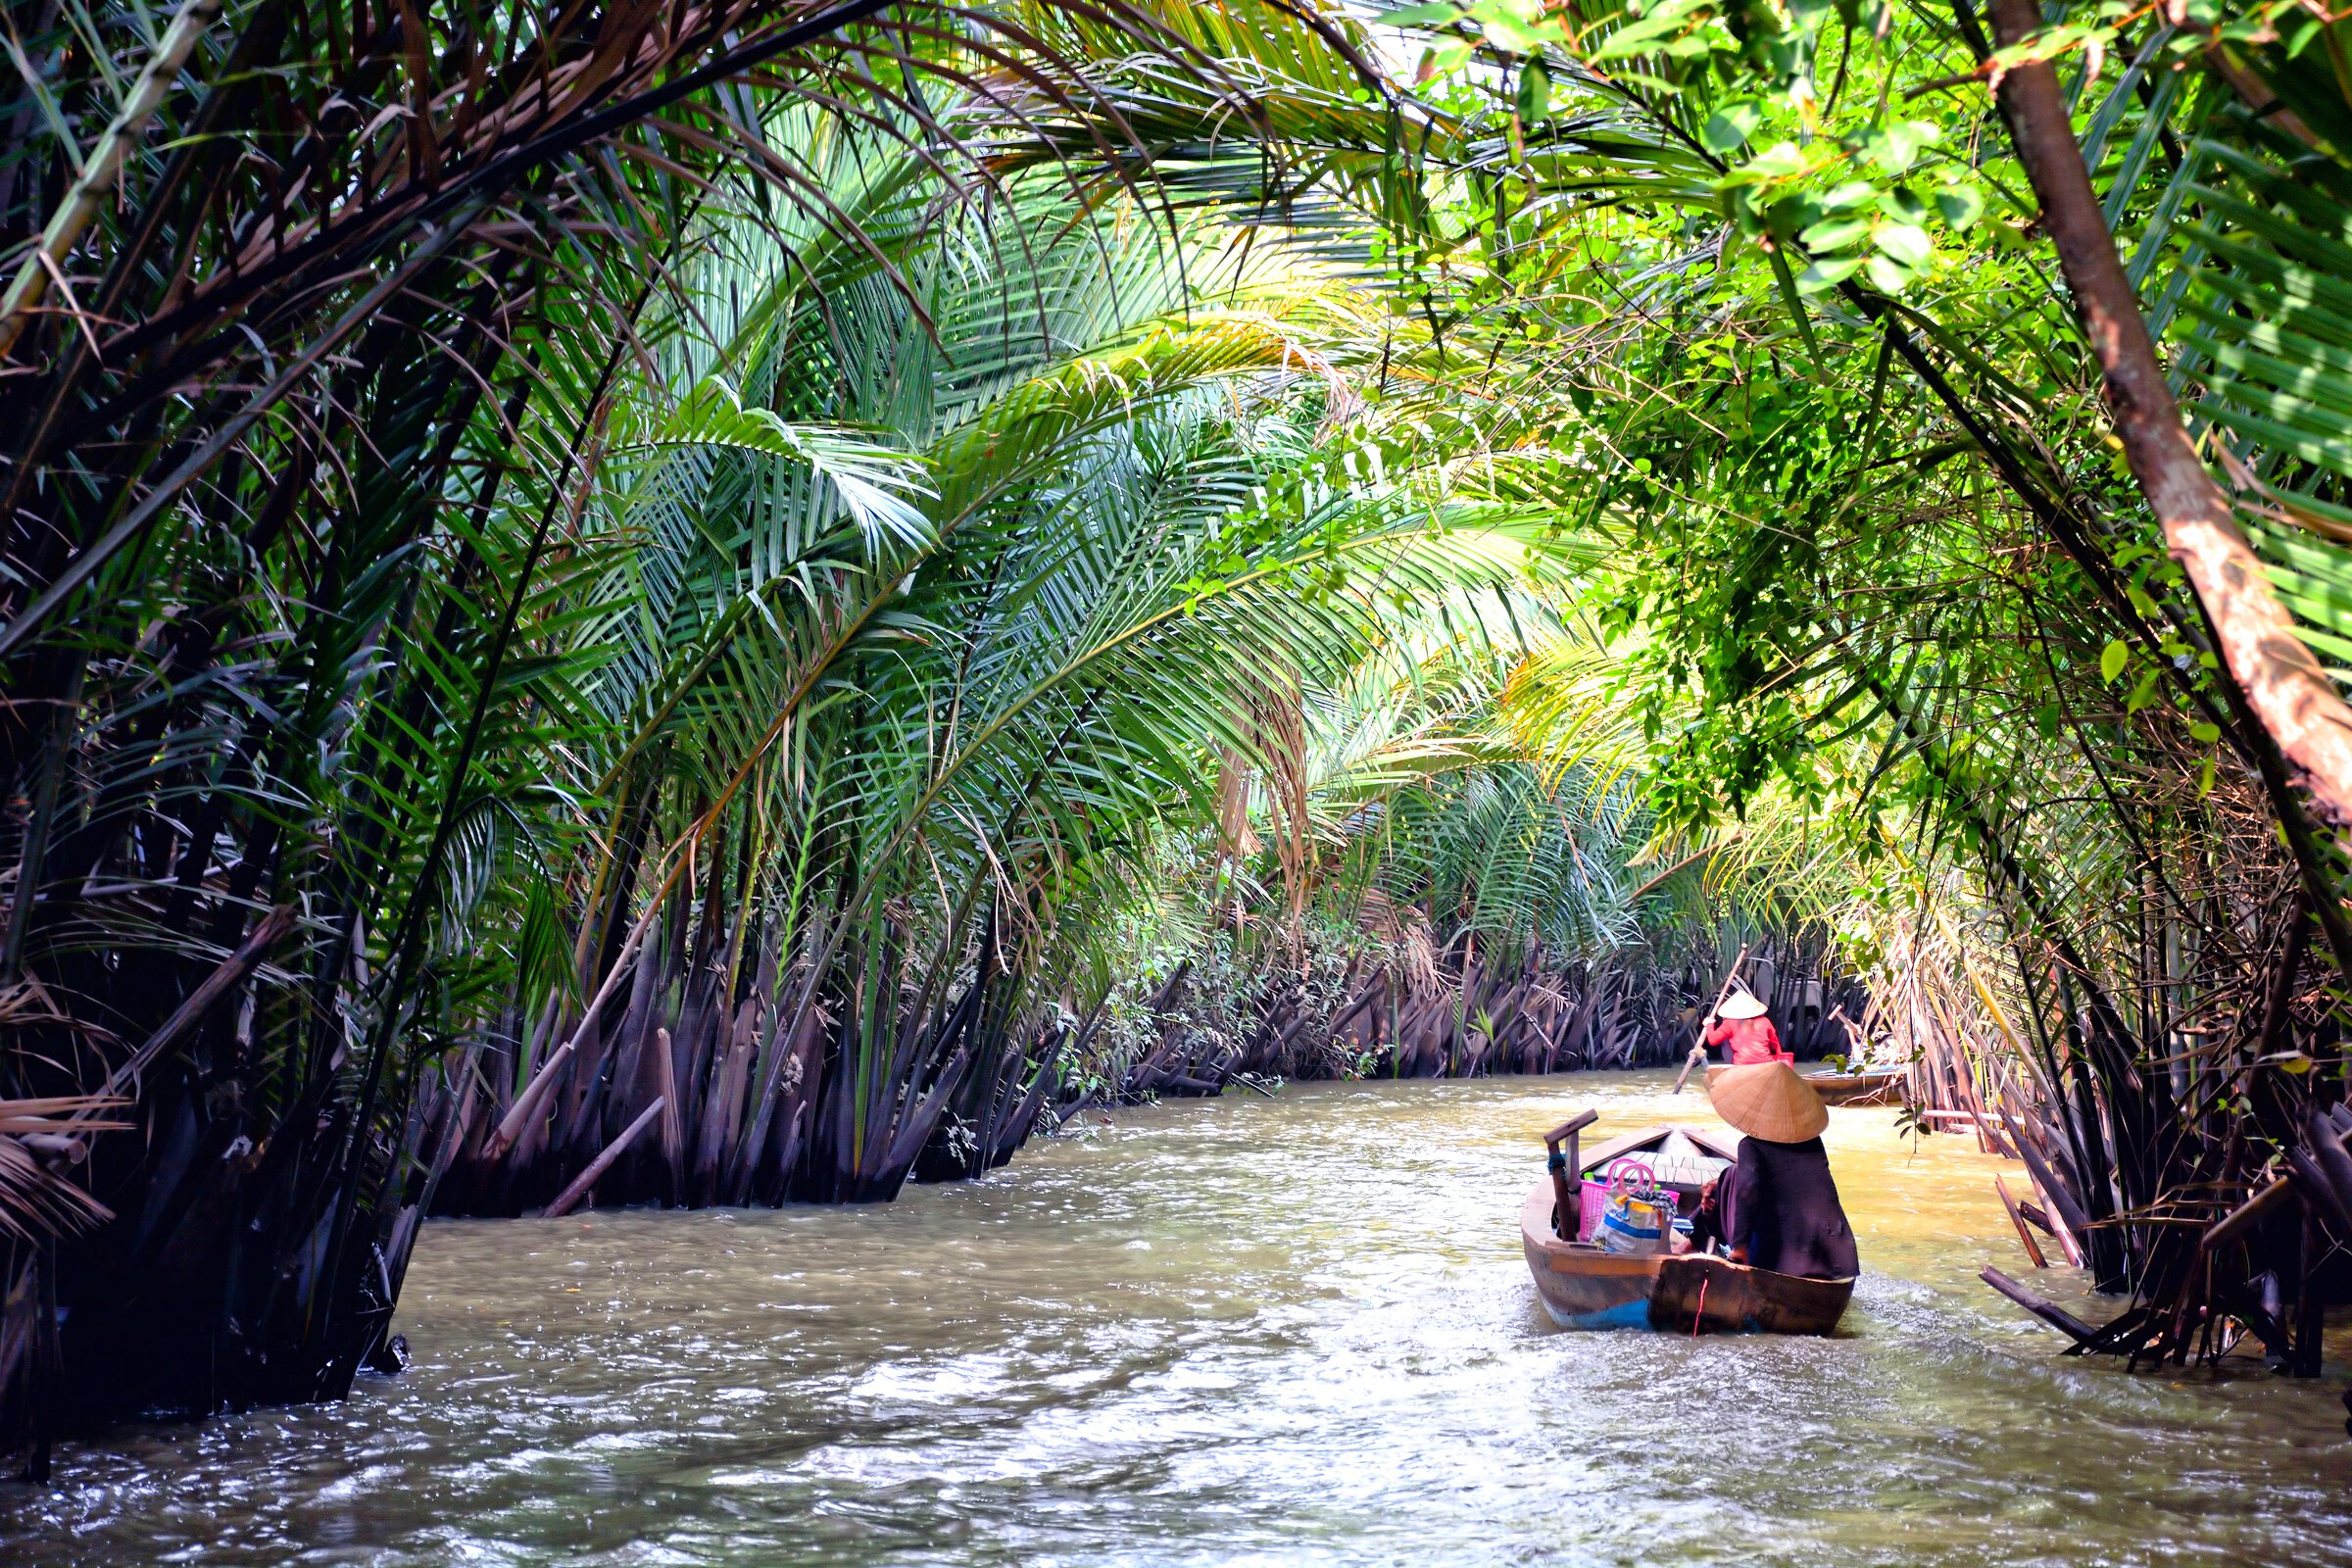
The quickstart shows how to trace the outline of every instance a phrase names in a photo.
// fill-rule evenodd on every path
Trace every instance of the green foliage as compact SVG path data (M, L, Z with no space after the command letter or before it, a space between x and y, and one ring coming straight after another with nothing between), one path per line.
M1111 1021L1071 1070L1106 1079L1134 1042L1136 986L1187 952L1221 975L1371 961L1366 923L1588 957L1886 910L1892 887L1953 889L2008 921L2053 1103L2064 1029L2098 1016L2105 1082L2160 1081L2172 990L2217 998L2303 823L2133 486L1984 86L2030 59L2058 63L2110 229L2214 462L2314 650L2352 662L2352 253L2343 25L2295 7L2079 8L1998 56L1957 13L1824 0L1451 1L1385 13L1422 53L1411 84L1352 17L1275 6L988 7L945 31L912 10L787 50L798 8L704 7L579 94L563 83L607 69L608 7L500 19L427 4L363 36L324 11L236 4L192 47L40 314L14 311L0 646L10 673L4 995L46 998L11 1093L101 1081L211 976L244 965L151 1106L147 1162L104 1167L122 1211L277 1215L235 1290L346 1380L431 1188L466 1096L504 1112L564 1042L582 1046L573 1168L653 1091L596 1053L599 1029L733 1007L748 1052L707 1192L751 1193L806 1025L838 1072L802 1166L826 1197L884 1194L940 1126L968 1169L985 1123L964 1086L1051 1090L1054 1055L1102 1003ZM33 248L158 39L143 7L47 13L15 55L24 83L0 178L11 276L49 277ZM2153 1138L2109 1102L2121 1196L2154 1201ZM2131 979L2186 908L2205 969ZM286 1151L227 1197L204 1186L235 1138ZM229 956L277 908L292 933L252 960ZM2296 850L2307 880L2342 874L2334 842Z

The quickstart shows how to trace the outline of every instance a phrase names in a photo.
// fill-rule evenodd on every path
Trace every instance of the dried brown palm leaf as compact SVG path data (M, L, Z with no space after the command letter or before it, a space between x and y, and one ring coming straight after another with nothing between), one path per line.
M66 1167L78 1162L86 1147L76 1134L127 1128L128 1122L91 1119L91 1113L126 1102L119 1099L96 1095L0 1100L0 1233L27 1242L88 1229L113 1218L111 1210L63 1173Z

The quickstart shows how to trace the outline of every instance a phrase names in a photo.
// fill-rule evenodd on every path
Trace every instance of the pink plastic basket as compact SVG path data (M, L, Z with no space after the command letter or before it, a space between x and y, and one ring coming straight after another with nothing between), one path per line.
M1589 1243L1604 1212L1608 1186L1605 1181L1587 1177L1582 1180L1580 1193L1577 1242Z

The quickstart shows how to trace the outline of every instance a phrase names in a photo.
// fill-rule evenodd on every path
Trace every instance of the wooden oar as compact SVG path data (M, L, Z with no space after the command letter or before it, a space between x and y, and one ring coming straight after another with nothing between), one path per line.
M1679 1096L1690 1075L1705 1059L1705 1049L1702 1043L1693 1046L1674 1086L1673 1093Z
M1705 1060L1704 1030L1720 1008L1737 977L1748 948L1743 944L1729 971L1716 999L1707 1013L1701 1017L1699 1042L1695 1043L1674 1087L1673 1093L1679 1095L1694 1069Z

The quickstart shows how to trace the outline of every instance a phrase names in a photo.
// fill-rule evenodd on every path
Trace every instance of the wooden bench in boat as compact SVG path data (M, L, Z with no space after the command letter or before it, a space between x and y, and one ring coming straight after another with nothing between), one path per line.
M1699 1188L1738 1156L1741 1134L1726 1129L1676 1123L1649 1127L1605 1141L1581 1159L1570 1157L1580 1176L1602 1177L1610 1163L1626 1155L1642 1156L1658 1183L1672 1187L1685 1197L1694 1198Z

